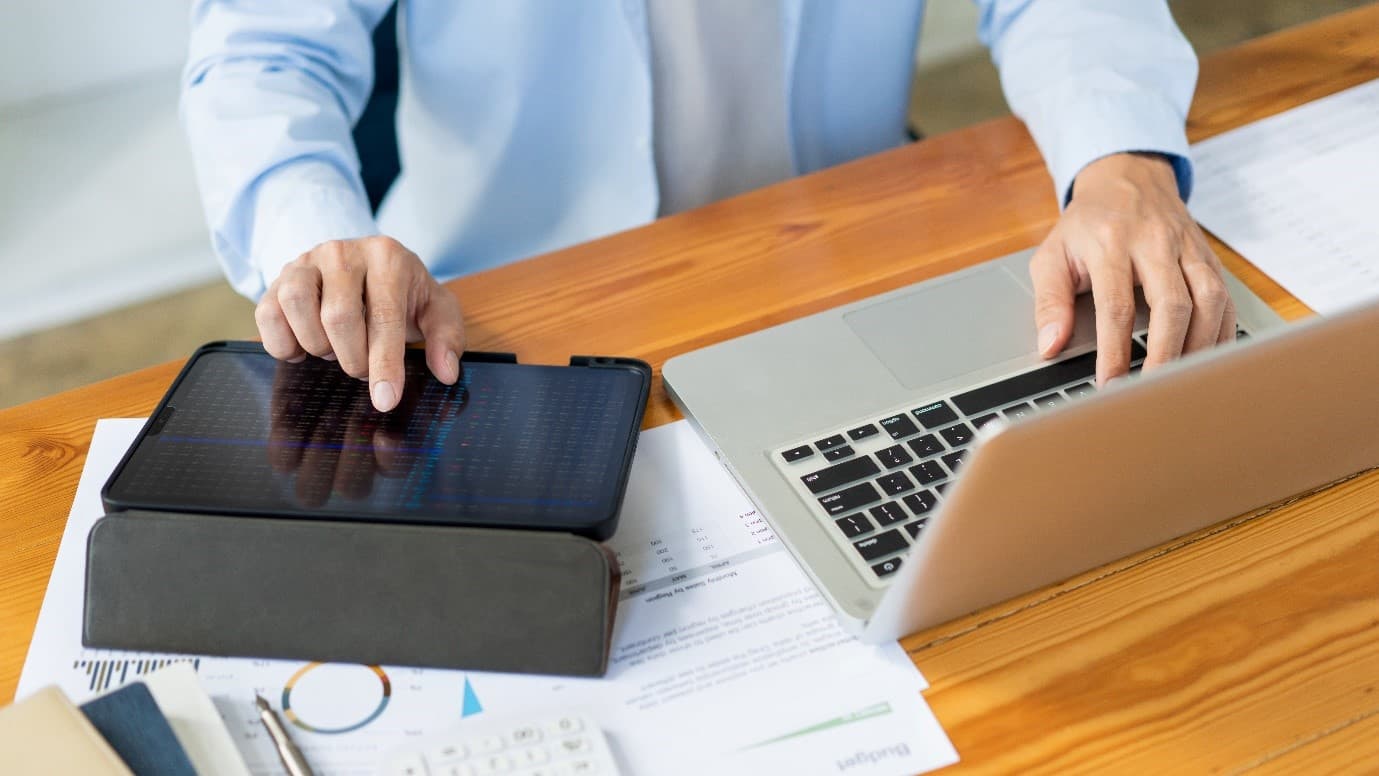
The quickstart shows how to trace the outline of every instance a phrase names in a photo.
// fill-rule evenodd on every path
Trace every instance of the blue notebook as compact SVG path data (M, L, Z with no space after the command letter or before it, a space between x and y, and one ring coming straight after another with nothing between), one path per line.
M188 756L148 688L143 682L132 682L119 689L81 705L82 711L135 775L196 776L196 772Z

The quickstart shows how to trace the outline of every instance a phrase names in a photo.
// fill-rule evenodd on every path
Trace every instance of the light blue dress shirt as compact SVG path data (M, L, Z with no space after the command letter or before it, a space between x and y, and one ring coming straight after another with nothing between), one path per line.
M386 232L418 253L438 278L454 277L646 223L658 213L650 49L644 0L402 0L398 15L402 67L397 123L402 171L375 220L361 184L351 130L372 88L371 34L391 0L196 0L181 104L216 254L235 289L256 300L287 263L321 242ZM978 0L981 38L991 48L1010 107L1024 120L1048 164L1060 201L1066 201L1075 175L1089 162L1120 151L1156 151L1173 157L1184 198L1191 184L1184 124L1196 79L1196 59L1162 0ZM790 159L798 175L903 144L909 88L924 0L752 0L780 3Z

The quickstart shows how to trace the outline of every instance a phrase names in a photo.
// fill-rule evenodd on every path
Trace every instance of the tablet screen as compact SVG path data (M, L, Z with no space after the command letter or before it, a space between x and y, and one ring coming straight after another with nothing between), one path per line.
M633 369L555 367L482 362L462 364L461 380L449 387L430 375L420 351L409 350L402 402L389 414L372 410L366 382L347 377L336 363L310 358L299 364L282 363L259 351L208 350L194 361L109 487L108 500L121 507L255 514L278 514L579 530L609 519L620 500L625 454L635 437L645 377Z

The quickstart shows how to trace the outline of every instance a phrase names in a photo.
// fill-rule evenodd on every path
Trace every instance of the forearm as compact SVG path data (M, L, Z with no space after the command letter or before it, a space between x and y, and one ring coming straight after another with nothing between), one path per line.
M229 4L202 0L193 10L190 54L183 81L182 111L215 250L230 281L243 294L257 300L285 264L321 241L373 234L376 230L359 177L350 129L371 89L372 60L369 35L383 9L364 9L342 2L295 2L269 12L239 10Z
M1003 88L1013 111L1025 122L1047 161L1061 205L1066 204L1076 175L1091 162L1114 153L1129 151L1164 153L1173 164L1181 197L1186 198L1192 185L1185 122L1196 81L1197 65L1195 54L1174 23L1165 1L1149 0L978 0L982 13L982 33L1001 72Z

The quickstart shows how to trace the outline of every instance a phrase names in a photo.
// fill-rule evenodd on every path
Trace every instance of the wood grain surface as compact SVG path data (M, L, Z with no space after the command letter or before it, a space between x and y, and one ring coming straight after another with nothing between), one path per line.
M1146 771L1239 772L1353 771L1379 767L1379 475L1370 473L1260 514L1240 517L1170 544L912 637L902 642L933 685L927 696L962 757L958 770L994 772ZM942 136L655 222L648 226L453 282L465 307L470 348L515 351L525 362L562 363L573 353L640 356L658 368L646 425L659 425L679 417L659 384L659 364L672 355L937 275L1038 243L1057 216L1050 180L1022 124L1007 118ZM96 418L146 416L181 365L166 364L0 412L0 700L12 697ZM1206 59L1188 128L1194 141L1379 76L1379 6L1371 6L1251 42ZM1219 241L1213 244L1229 268L1288 319L1309 311Z

